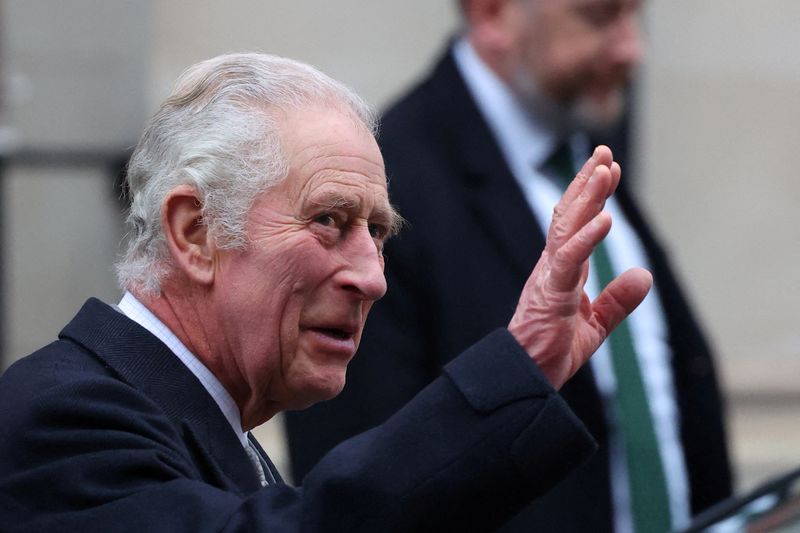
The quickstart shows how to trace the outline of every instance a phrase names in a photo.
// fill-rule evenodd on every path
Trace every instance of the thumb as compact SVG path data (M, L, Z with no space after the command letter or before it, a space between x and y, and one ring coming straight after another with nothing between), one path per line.
M611 281L592 304L593 314L605 331L606 337L645 299L653 284L652 274L643 268L632 268Z

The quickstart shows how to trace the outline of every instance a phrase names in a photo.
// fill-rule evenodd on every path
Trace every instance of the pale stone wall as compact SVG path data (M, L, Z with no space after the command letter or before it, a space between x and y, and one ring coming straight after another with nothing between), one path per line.
M800 4L787 0L756 2L741 0L653 0L647 6L649 57L642 75L639 108L639 173L643 179L639 191L668 246L718 351L718 362L730 401L733 450L738 464L742 488L800 462L800 429L800 330L797 317L800 306L800 283L797 272L800 261L800 182L797 178L796 152L800 142L800 31Z

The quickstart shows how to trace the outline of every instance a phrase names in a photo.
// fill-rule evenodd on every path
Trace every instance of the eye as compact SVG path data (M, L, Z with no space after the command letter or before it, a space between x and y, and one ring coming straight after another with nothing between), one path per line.
M320 238L329 243L333 243L340 237L347 224L347 219L345 215L335 212L328 211L312 216L309 220L309 228Z
M313 222L328 227L332 227L336 225L336 219L333 215L329 213L325 213L317 216L313 220Z
M382 240L386 237L388 233L388 229L385 225L376 223L369 223L368 227L370 235L375 239Z
M609 2L598 2L600 3L586 5L579 8L580 14L588 23L597 28L601 28L610 25L618 18L621 13L622 9L621 3Z

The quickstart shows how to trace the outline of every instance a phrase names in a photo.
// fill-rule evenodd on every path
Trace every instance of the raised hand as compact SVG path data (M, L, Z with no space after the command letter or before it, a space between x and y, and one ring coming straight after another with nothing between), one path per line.
M652 286L652 274L641 268L630 269L612 281L592 303L584 291L589 267L588 259L594 248L608 233L611 227L611 216L602 210L606 199L615 191L620 178L620 169L608 147L599 146L572 181L554 210L545 248L525 286L508 328L557 390L585 363L615 327L639 305Z

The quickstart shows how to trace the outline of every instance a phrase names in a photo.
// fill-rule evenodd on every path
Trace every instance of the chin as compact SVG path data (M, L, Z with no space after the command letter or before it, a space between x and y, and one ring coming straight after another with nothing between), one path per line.
M319 402L333 399L341 393L345 384L344 376L339 377L329 377L326 379L318 379L311 382L307 382L301 387L301 391L295 395L295 401L292 406L292 410L299 410L307 408Z
M578 129L592 133L601 133L613 127L620 121L625 109L625 98L622 90L616 90L601 96L588 95L577 101L571 111L572 121Z

